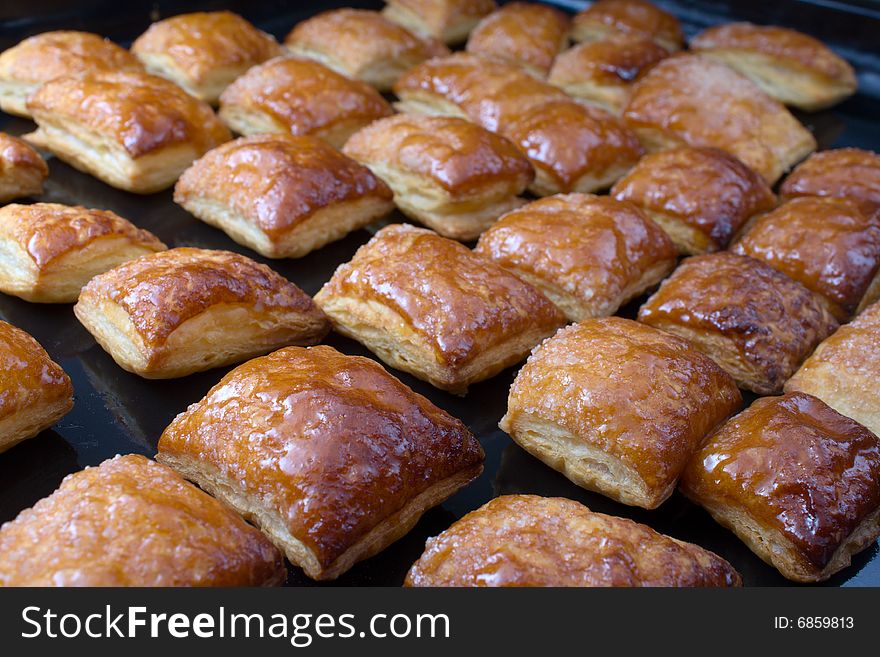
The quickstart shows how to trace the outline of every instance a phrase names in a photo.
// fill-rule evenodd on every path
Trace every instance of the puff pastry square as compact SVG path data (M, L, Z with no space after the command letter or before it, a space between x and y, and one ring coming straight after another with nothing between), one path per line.
M367 168L340 153L324 141L314 137L277 134L243 137L214 149L193 164L181 177L175 187L174 200L199 219L224 231L237 242L271 258L293 258L303 256L389 213L394 207L391 190Z
M625 303L654 287L674 269L677 260L674 246L663 230L631 204L593 195L569 194L540 199L505 215L480 238L475 250L539 289L573 322L613 314Z
M132 45L131 50L145 66L147 71L171 80L199 99L215 105L225 88L251 67L282 54L283 50L272 36L261 31L239 15L228 11L183 13L154 23Z
M800 582L822 581L849 565L852 556L875 542L880 534L880 439L860 424L838 413L809 394L795 393L779 397L759 399L715 432L694 457L682 477L681 491L704 508L721 524L735 533L756 554L789 579Z
M43 193L43 184L48 177L49 172L47 164L35 149L22 140L0 131L0 203L5 203L11 200L28 196L37 196Z
M820 342L837 328L838 323L819 297L799 283L759 260L726 252L686 258L639 310L638 320L688 339L730 373L741 387L760 394L772 394L780 392L784 383Z
M256 524L312 579L333 580L356 563L377 553L407 533L426 510L439 504L481 474L484 452L466 426L405 386L370 359L344 355L327 346L306 349L293 347L247 362L226 375L205 397L176 418L160 437L158 458L227 503Z
M625 519L593 512L574 500L530 495L508 495L498 497L460 519L438 536L428 540L425 551L409 571L404 587L727 587L741 586L741 577L728 562L703 548L658 533L647 526Z
M446 237L463 240L474 240L504 213L525 203L519 196L534 179L534 172L527 158L508 140L466 120L454 117L434 117L398 114L372 123L351 137L342 150L345 154L366 165L393 189L395 202L403 213Z
M751 218L775 208L776 198L762 178L732 155L715 148L685 146L647 155L625 176L614 185L610 194L619 200L632 202L643 210L667 232L681 253L693 255L724 249Z
M391 366L410 373L443 390L464 395L469 385L487 379L524 358L532 348L564 323L564 317L549 300L535 288L457 242L442 237L428 230L405 225L391 225L380 230L371 241L359 249L351 261L339 267L315 298L338 332L363 344Z
M241 361L286 345L306 345L318 343L330 329L327 318L303 291L267 267L236 253L183 247L172 249L130 261L92 279L83 289L74 310L77 318L122 368L146 378L173 378Z
M383 13L386 18L400 24L414 32L428 37L432 37L451 45L465 41L471 31L483 17L489 14L498 7L494 0L387 0Z
M169 468L139 455L119 456L66 477L57 491L0 528L0 586L63 587L271 586L283 584L287 574L281 554L258 530L250 526L229 508L179 477Z
M649 2L642 0L597 0L574 17L573 23L572 38L579 42L590 42L601 41L621 35L634 36L651 39L670 52L680 50L684 44L684 36L679 22L675 17Z

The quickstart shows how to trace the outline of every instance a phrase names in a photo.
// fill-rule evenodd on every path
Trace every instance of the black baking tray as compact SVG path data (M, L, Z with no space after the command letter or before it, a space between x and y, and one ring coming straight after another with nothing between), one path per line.
M137 453L154 456L159 435L175 415L203 396L230 368L219 369L176 380L145 380L121 370L76 320L69 305L37 305L0 295L0 318L29 331L66 370L75 384L76 407L54 428L0 455L0 523L10 519L56 489L64 476L118 454ZM506 409L507 391L516 373L514 368L473 387L465 398L448 395L406 374L391 370L405 383L463 421L478 437L487 453L484 475L438 508L429 511L408 535L376 556L357 565L331 585L400 585L410 565L421 555L426 539L446 529L452 522L499 494L526 493L573 498L600 512L631 518L679 539L694 542L723 556L739 570L746 585L783 585L789 583L704 512L676 493L657 510L647 511L626 506L581 489L519 448L496 425ZM792 26L823 38L858 67L861 93L831 110L798 117L814 132L821 147L859 146L880 152L880 2L664 2L660 3L680 17L689 35L711 24L738 19ZM267 264L314 295L338 265L349 260L375 229L359 231L299 260L267 260L230 240L225 234L199 222L173 203L170 191L141 197L117 190L52 158L44 195L38 200L110 209L157 235L169 245L235 250ZM323 9L339 6L381 7L382 2L119 2L115 0L89 0L77 3L39 0L4 0L0 9L0 51L33 33L62 28L92 30L127 45L153 21L185 10L231 8L281 39L296 22ZM854 558L854 564L830 580L828 585L880 585L880 558L877 543ZM31 122L0 114L0 130L19 135L34 129ZM372 356L362 346L333 334L325 341L345 353ZM297 568L290 568L289 585L313 585ZM620 315L632 317L643 298L623 309ZM588 4L574 1L553 3L573 10Z

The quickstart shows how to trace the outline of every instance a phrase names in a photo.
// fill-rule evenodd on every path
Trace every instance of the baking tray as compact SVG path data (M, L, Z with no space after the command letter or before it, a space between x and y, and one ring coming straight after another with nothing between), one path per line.
M200 398L231 368L218 369L176 380L145 380L121 370L76 320L69 305L37 305L0 295L0 317L32 333L73 378L76 401L73 411L54 427L0 455L0 522L8 520L54 490L64 476L118 454L137 453L154 456L159 435L175 415ZM746 585L783 585L789 583L756 557L738 539L677 493L654 512L628 507L579 488L514 444L496 425L506 409L506 394L515 374L515 368L473 387L465 399L446 394L404 373L393 371L402 381L466 423L487 451L484 475L439 507L428 512L410 533L378 555L357 565L331 585L400 585L410 565L420 556L426 539L495 496L512 492L573 498L600 512L628 517L682 540L694 542L723 556L739 570ZM689 35L710 24L738 18L791 25L825 38L858 65L863 92L832 110L800 117L815 133L821 148L853 145L880 151L877 36L880 32L879 3L788 2L659 2L681 18ZM202 224L173 203L169 191L143 197L119 191L52 158L44 195L38 200L110 209L157 235L170 246L190 246L237 251L265 263L312 294L370 238L372 230L362 230L299 260L267 260L230 240L224 233ZM295 22L322 9L338 6L380 7L381 2L128 2L94 0L78 3L76 11L66 2L4 0L0 13L0 51L27 35L51 29L68 28L93 30L127 45L155 19L200 8L230 7L281 39ZM880 557L876 543L855 558L853 565L830 580L829 585L880 585ZM331 333L325 342L348 354L372 356L358 344ZM33 129L33 123L0 114L0 130L19 135ZM295 568L290 568L289 586L315 584ZM633 318L642 298L618 313ZM585 2L557 2L575 10Z

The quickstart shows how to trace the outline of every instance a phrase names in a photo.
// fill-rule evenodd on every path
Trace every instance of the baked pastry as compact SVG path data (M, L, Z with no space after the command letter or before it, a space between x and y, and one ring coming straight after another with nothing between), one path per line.
M593 195L569 194L540 199L505 215L481 236L475 250L539 289L573 322L614 314L618 308L655 286L672 271L677 262L674 246L663 230L631 204Z
M711 430L741 408L742 398L733 378L686 340L628 319L610 317L586 320L564 328L534 351L510 388L507 411L499 425L517 444L580 486L599 492L619 502L654 510L671 495L688 460Z
M495 10L497 6L494 0L386 0L386 6L382 12L385 17L421 35L435 38L447 44L452 45L464 42L471 31L483 17Z
M688 339L730 373L741 387L760 394L774 394L782 391L782 385L820 342L837 328L837 322L817 295L762 261L728 252L722 252L686 258L639 310L638 320Z
M802 197L786 202L773 211L758 218L731 250L736 253L760 259L799 282L823 299L831 312L840 321L846 321L853 313L880 298L880 220L864 214L856 204L846 199L814 197Z
M198 98L210 104L216 104L223 90L251 67L282 54L283 50L272 36L261 31L239 15L228 11L198 12L176 15L154 23L132 45L131 50L145 66L148 72L167 78Z
M635 84L623 117L649 150L654 151L685 145L698 146L713 146L729 152L762 176L772 186L785 171L816 149L816 141L810 132L793 117L783 105L768 96L750 80L725 65L700 55L678 54L660 62Z
M48 178L49 171L46 163L35 149L22 140L0 131L0 203L5 203L14 199L29 196L36 196L42 194L44 181Z
M713 553L696 546L658 533L647 526L630 520L593 512L580 503L565 498L528 495L506 495L494 499L456 522L439 536L429 539L424 553L409 571L404 586L411 587L562 587L657 587L740 586L741 578L731 565Z
M44 83L62 76L111 70L138 71L144 70L137 58L124 48L96 34L76 31L63 30L46 32L27 38L0 54L0 109L7 113L28 117L32 116L26 105L27 98Z
M111 211L48 203L38 203L30 205L13 204L0 208L0 292L17 296L27 301L45 303L72 303L76 301L83 286L94 277L126 261L165 249L165 245L149 232L138 228Z
M360 9L343 8L323 12L296 25L285 39L285 46L292 55L313 59L342 75L366 82L382 92L390 90L396 79L406 70L430 58L448 55L449 51L443 43L433 38L414 34L401 25L385 18L380 12Z
M114 71L82 74L55 79L43 85L28 100L28 108L38 126L38 130L24 137L30 142L53 153L67 163L102 180L111 186L137 193L152 193L171 186L191 162L215 146L229 139L230 134L208 105L196 99L171 82L146 73Z
M345 154L366 165L393 189L395 202L403 213L446 237L463 240L474 240L504 213L525 203L519 196L534 179L534 172L527 158L508 140L466 120L454 117L434 117L398 114L373 123L352 136L342 150Z
M101 586L270 586L283 584L287 575L282 556L273 545L229 508L187 482L166 467L137 454L116 457L66 477L57 491L0 528L0 586Z
M570 18L567 14L553 7L541 4L524 2L509 2L482 20L471 33L467 42L466 51L477 55L509 61L520 66L533 75L542 78L547 76L557 55L567 47L569 40Z
M384 227L345 264L341 265L315 297L339 333L361 342L388 364L450 392L464 394L470 384L487 379L524 358L533 347L564 323L564 317L538 290L460 244L425 229L400 224Z
M872 544L880 535L880 439L860 424L838 413L809 394L795 393L779 397L759 399L712 435L690 462L682 478L681 489L685 495L706 509L718 522L735 533L756 554L789 579L800 582L822 581L849 565L852 556Z
M589 42L600 41L623 34L651 39L670 52L680 50L684 44L684 37L679 22L675 17L649 2L642 0L598 0L575 16L573 21L572 38L578 42Z
M301 257L389 213L394 207L391 190L365 167L345 156L317 137L278 134L246 137L221 145L198 160L182 175L175 187L174 200L199 219L224 231L237 242L271 258Z
M304 292L269 268L236 253L183 247L154 254L128 262L92 279L83 289L74 310L77 318L122 368L146 378L173 378L241 361L286 345L318 343L330 329L327 319Z
M667 232L681 253L693 255L724 249L751 218L775 208L776 200L771 190L761 177L727 152L715 148L685 146L647 155L625 176L614 185L610 194L619 200L631 202L638 206Z
M297 135L310 135L321 138L340 149L352 133L375 120L389 115L393 112L387 101L371 87L365 83L347 78L314 61L289 57L274 59L252 68L226 89L221 96L219 115L233 130L244 136L265 133L281 133Z
M709 27L691 40L689 49L721 62L748 77L771 97L785 104L809 111L819 110L837 103L856 92L857 80L853 68L841 57L820 41L793 29L740 22Z
M308 349L290 347L243 364L225 376L205 397L176 418L159 439L159 459L227 503L261 528L311 579L333 580L357 562L376 554L408 532L426 510L439 504L482 473L484 451L466 426L402 384L371 359L345 355L322 345Z
M0 366L4 375L0 378L0 453L25 440L33 437L54 424L73 408L73 388L69 377L48 355L35 339L26 332L0 320Z

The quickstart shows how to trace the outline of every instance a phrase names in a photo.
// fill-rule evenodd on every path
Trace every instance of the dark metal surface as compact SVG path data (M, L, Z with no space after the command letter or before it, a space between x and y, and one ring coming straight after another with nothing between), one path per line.
M0 295L0 317L32 333L71 376L77 393L74 410L53 429L0 455L0 523L54 491L64 476L122 452L154 455L159 434L176 414L201 397L230 367L171 381L148 381L121 370L76 320L69 305L37 305ZM348 585L400 585L409 566L420 555L426 539L444 530L451 522L500 493L526 493L565 496L582 502L597 511L631 518L680 539L695 542L725 557L742 573L746 585L778 585L787 583L776 571L759 560L741 542L677 493L658 510L646 511L625 506L583 490L518 448L496 425L505 410L507 392L516 370L512 369L473 387L465 399L449 395L398 371L399 379L469 425L487 451L485 472L476 482L424 517L408 535L377 556L359 564L336 582ZM40 200L110 209L157 235L171 247L186 245L237 251L264 262L312 294L371 236L365 229L299 260L269 261L234 243L223 233L200 223L172 202L170 191L148 196L133 195L109 187L53 158L48 162L52 173ZM281 38L302 16L336 5L378 6L377 2L190 2L124 3L92 0L73 13L68 3L5 0L0 15L0 50L10 46L27 34L60 27L92 29L125 43L146 28L152 16L165 16L198 7L229 6ZM836 30L850 30L849 34L880 35L880 21L864 14L877 4L862 1L854 14L813 2L742 3L660 2L681 16L689 33L706 24L739 16L759 20L752 13L758 4L768 12L766 19L808 30L802 16L818 9L831 14ZM816 135L821 147L858 146L880 151L880 98L863 92L832 110L800 117ZM852 566L832 579L830 585L880 585L880 558L876 544L856 557ZM33 123L0 114L0 130L19 135L33 129ZM357 343L332 335L326 341L347 354L371 355ZM878 58L877 43L873 51L861 49L858 61L867 63L859 72L863 81L877 74L870 63ZM289 584L310 584L298 569L291 569ZM620 311L631 318L641 300ZM587 4L569 1L567 7ZM812 32L824 31L825 22Z

